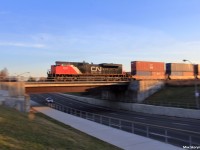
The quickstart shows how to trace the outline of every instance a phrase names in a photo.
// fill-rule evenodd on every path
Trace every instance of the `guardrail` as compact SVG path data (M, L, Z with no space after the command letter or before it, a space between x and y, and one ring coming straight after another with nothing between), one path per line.
M0 78L0 82L16 82L20 81L27 82L81 82L100 81L98 82L105 81L109 82L111 81L115 82L119 81L131 81L131 78L128 76L124 76L118 75L120 76L115 76L109 75L111 76L97 75L91 75L93 76L87 75L89 76L72 77L49 77L51 78L45 77L13 77L8 77Z
M122 83L126 84L130 82L128 81L53 81L55 82L51 81L41 81L29 82L27 81L24 83L28 85L29 84L44 84L42 83L47 84L64 84L68 83L73 84L78 84L76 83L80 84L83 83L81 84L92 83L96 84L101 83Z
M55 109L62 111L66 113L86 119L92 121L105 125L119 129L125 131L143 136L161 141L167 143L182 147L185 146L199 146L200 144L200 133L178 129L176 129L168 127L163 127L161 126L148 124L134 121L129 121L122 119L115 118L97 114L79 110L57 103L49 103L48 106Z
M198 109L195 103L191 103L187 102L189 103L181 102L183 103L179 102L169 102L155 101L147 101L143 102L144 104L153 105L161 106L174 107L183 108L194 109Z

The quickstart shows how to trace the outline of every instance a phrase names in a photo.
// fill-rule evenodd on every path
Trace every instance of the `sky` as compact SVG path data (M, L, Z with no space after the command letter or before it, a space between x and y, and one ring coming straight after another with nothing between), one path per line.
M170 63L182 63L184 58L194 63L200 64L200 0L0 0L0 70L6 67L10 76L22 74L26 72L31 72L28 74L24 74L24 76L45 77L48 69L57 61L67 61L80 62L84 61L95 64L104 63L112 63L123 64L124 71L130 71L130 65L131 61L152 61Z

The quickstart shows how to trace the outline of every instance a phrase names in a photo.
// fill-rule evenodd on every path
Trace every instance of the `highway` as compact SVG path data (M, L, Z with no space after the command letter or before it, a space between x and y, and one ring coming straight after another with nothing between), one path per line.
M146 132L141 132L142 130L146 130L146 126L150 126L149 131L151 133L152 133L150 137L155 139L157 140L164 141L166 142L164 138L161 135L165 134L165 130L167 127L168 132L167 136L185 140L190 140L188 136L193 136L193 140L194 142L199 144L200 146L200 130L199 126L200 124L200 120L194 119L179 118L156 115L146 114L142 113L125 111L101 107L81 102L63 95L61 95L57 93L46 93L44 94L31 94L31 100L33 100L43 105L46 105L45 100L45 98L49 97L53 98L55 103L70 107L79 110L104 116L114 118L127 121L135 122L136 124L134 125L136 129L134 133L139 135L146 136ZM168 142L177 145L181 146L182 145L188 145L187 143L182 141L178 141L173 139L174 140L166 141ZM113 127L118 128L117 124L115 119L112 120L114 120ZM124 127L124 130L129 130ZM106 122L102 123L106 125Z

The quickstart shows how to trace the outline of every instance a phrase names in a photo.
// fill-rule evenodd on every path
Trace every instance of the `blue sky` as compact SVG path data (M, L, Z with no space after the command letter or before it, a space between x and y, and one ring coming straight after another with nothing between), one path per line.
M31 76L46 76L46 72L55 61L76 61L81 62L83 61L97 63L118 63L123 64L125 70L130 72L130 62L135 60L173 62L182 62L182 59L187 59L195 63L200 63L200 0L0 0L0 61L0 69L7 68L10 75L14 75L29 71Z

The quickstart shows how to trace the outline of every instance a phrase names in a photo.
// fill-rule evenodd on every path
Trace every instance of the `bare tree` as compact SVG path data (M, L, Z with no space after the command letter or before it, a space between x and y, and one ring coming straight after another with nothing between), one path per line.
M46 81L46 77L40 77L38 81L41 82L42 82Z
M1 80L5 81L8 77L8 72L7 68L5 68L1 70L0 73L0 80Z
M30 78L26 81L31 82L35 82L36 80L36 78L32 77L28 77Z

